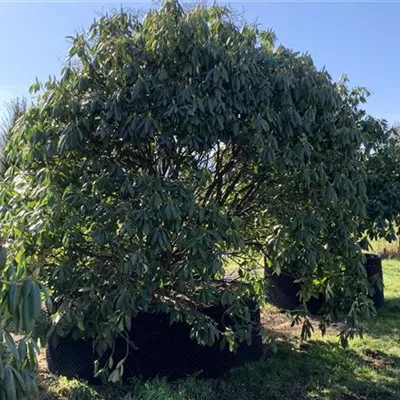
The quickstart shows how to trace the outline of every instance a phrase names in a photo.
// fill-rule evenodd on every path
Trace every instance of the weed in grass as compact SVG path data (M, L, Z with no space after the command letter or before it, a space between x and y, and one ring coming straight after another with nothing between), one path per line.
M145 383L137 381L132 393L124 397L124 400L212 400L215 398L209 381L200 381L192 379L189 379L177 385L172 385L163 380L156 379L150 382L145 382Z
M85 383L74 379L70 380L64 377L59 377L56 379L51 381L51 384L45 389L47 390L42 390L40 398L42 400L51 400L55 399L60 400L101 400L102 398L100 394L96 390Z

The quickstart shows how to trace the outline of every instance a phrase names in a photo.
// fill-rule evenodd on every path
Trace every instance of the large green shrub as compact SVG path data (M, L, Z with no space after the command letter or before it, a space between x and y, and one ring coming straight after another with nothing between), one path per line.
M237 316L238 336L227 330L223 334L232 347L236 339L248 339L248 312L244 297L262 294L262 285L250 271L259 266L260 255L265 255L269 266L278 272L285 268L301 279L303 300L322 291L335 300L331 307L349 312L348 327L353 330L362 315L368 314L371 304L367 297L368 287L357 242L359 219L363 214L365 197L364 175L359 167L358 151L361 141L361 128L357 122L357 103L350 102L344 82L334 83L327 72L317 70L310 56L274 46L273 34L251 25L238 26L227 9L217 6L197 7L185 12L176 1L166 1L159 10L149 12L142 21L124 12L98 19L85 34L74 37L69 59L59 78L48 81L43 87L36 82L31 89L43 90L36 105L30 108L16 128L9 149L10 166L1 198L7 203L5 232L13 239L11 251L38 268L40 278L47 282L55 301L56 333L95 338L98 353L113 345L115 335L124 335L139 311L164 311L170 313L171 322L183 319L192 326L193 338L209 346L221 335L214 321L202 314L200 306L221 303ZM215 282L224 276L226 260L237 262L240 280L248 283L237 293ZM121 368L111 378L118 379Z

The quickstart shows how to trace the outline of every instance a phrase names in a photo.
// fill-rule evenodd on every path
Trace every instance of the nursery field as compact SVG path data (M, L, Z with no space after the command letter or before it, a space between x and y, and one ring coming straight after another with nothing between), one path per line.
M391 400L400 399L400 261L386 259L383 263L386 304L376 319L368 324L364 338L351 341L348 349L340 348L335 327L330 328L324 339L317 330L312 341L300 343L298 327L291 328L288 319L270 306L263 312L262 319L265 330L265 353L263 361L239 368L218 379L210 380L200 380L193 376L181 381L168 383L162 380L146 382L136 381L126 385L117 386L112 389L92 388L82 382L55 377L47 372L43 355L40 359L41 371L39 379L42 399L71 399L78 400L93 399L156 400L255 400L268 399L285 400L294 399Z

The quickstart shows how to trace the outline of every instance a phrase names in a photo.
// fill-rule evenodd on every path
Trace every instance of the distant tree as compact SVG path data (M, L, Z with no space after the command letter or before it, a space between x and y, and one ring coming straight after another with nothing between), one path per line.
M12 132L12 130L16 123L19 118L26 112L27 108L27 101L25 97L19 98L18 97L6 104L6 113L2 120L0 124L0 142L1 146L0 151L0 177L4 177L4 174L8 167L9 166L6 157L6 152L5 148L10 139Z

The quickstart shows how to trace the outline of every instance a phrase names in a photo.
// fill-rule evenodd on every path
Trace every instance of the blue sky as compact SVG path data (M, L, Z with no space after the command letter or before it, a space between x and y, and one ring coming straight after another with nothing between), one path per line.
M272 28L277 35L278 41L289 48L310 53L318 67L325 66L335 80L343 73L347 74L352 85L364 85L374 94L370 98L366 107L372 115L385 118L392 123L400 120L400 2L275 2L235 1L229 3L234 8L242 12L248 21L257 21L264 28ZM4 102L21 95L27 94L27 89L37 76L42 81L50 75L58 75L68 50L69 45L65 37L85 28L97 16L102 12L121 7L145 9L155 5L151 2L45 2L7 2L0 0L0 115L4 110Z

